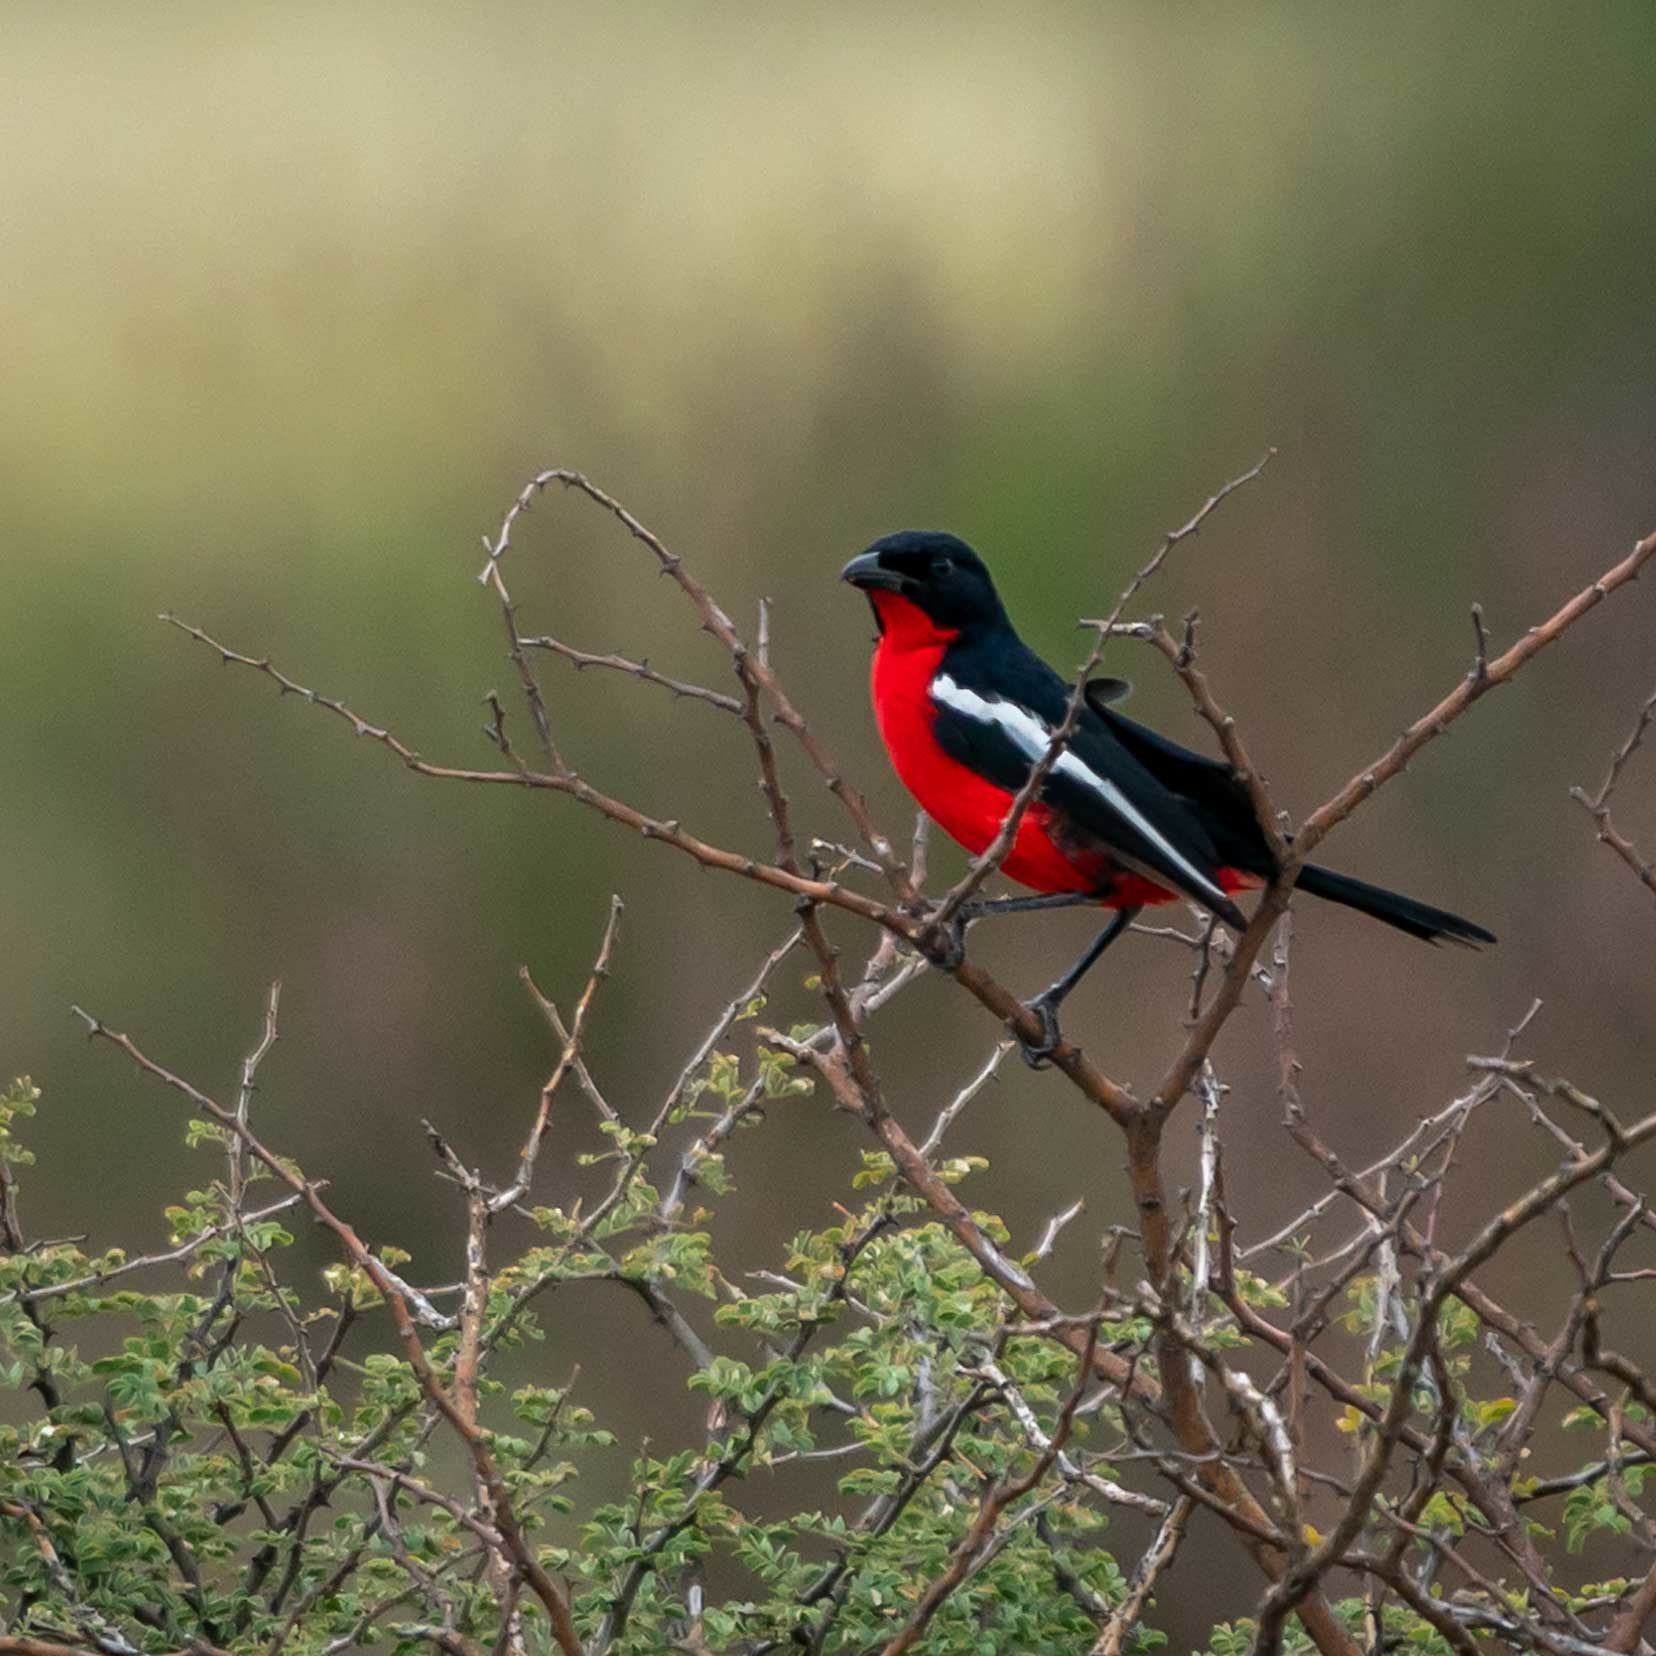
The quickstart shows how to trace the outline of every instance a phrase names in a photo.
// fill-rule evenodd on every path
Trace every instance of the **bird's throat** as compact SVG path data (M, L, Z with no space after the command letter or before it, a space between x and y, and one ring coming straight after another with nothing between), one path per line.
M940 625L920 606L901 594L888 590L873 590L868 593L881 630L880 648L898 651L919 650L940 651L958 636L958 630Z

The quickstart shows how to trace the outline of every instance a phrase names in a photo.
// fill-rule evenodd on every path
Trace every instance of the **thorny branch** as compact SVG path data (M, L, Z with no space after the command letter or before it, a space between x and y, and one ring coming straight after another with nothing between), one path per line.
M1656 717L1656 692L1652 692L1641 708L1632 731L1612 758L1606 777L1596 794L1590 796L1579 786L1571 788L1571 795L1583 808L1595 823L1598 840L1606 845L1627 865L1646 888L1656 894L1656 868L1640 854L1633 842L1616 828L1610 816L1609 800L1619 781L1624 767L1643 740L1648 729Z
M858 792L781 685L763 611L755 648L660 537L579 473L553 468L530 480L487 545L481 580L493 590L545 764L538 769L511 752L497 700L493 734L511 769L483 770L430 763L388 730L179 621L189 636L332 714L427 778L554 791L695 861L790 896L799 922L699 1047L642 1136L652 1143L682 1102L691 1078L784 957L802 941L816 960L829 1021L809 1038L762 1031L768 1046L815 1072L839 1107L862 1120L908 1187L1011 1303L1011 1327L1067 1347L1081 1362L1079 1381L1054 1430L1042 1429L991 1360L973 1409L997 1397L1019 1422L1034 1457L1027 1476L990 1482L942 1575L917 1586L914 1609L886 1656L914 1646L950 1595L1004 1543L1013 1506L1034 1517L1062 1487L1136 1498L1065 1449L1089 1386L1122 1425L1116 1461L1145 1460L1172 1486L1159 1531L1092 1649L1122 1651L1199 1505L1221 1516L1270 1582L1260 1607L1256 1648L1273 1653L1295 1613L1323 1656L1356 1656L1358 1640L1322 1594L1338 1571L1367 1580L1371 1614L1391 1594L1464 1656L1475 1632L1560 1656L1635 1649L1656 1602L1656 1568L1603 1608L1615 1612L1599 1633L1536 1575L1536 1555L1517 1508L1582 1487L1559 1478L1518 1491L1520 1456L1554 1387L1591 1408L1609 1434L1603 1476L1628 1503L1624 1470L1656 1455L1654 1433L1625 1403L1653 1399L1647 1375L1601 1335L1602 1295L1650 1273L1612 1273L1614 1253L1651 1218L1613 1168L1656 1132L1656 1116L1626 1126L1568 1082L1544 1083L1507 1058L1380 1159L1355 1172L1310 1129L1293 1048L1286 940L1262 963L1300 868L1319 843L1489 691L1498 688L1656 556L1656 534L1497 655L1474 608L1474 668L1288 836L1195 655L1195 616L1177 640L1159 620L1123 626L1125 605L1231 492L1260 475L1271 453L1172 532L1100 622L1062 725L987 851L936 905L928 905ZM1108 1334L1098 1314L1070 1316L993 1240L934 1165L940 1141L1008 1048L1002 1044L917 1144L888 1108L863 1032L867 1019L922 968L917 959L883 980L893 946L918 951L1017 1034L1038 1035L1034 1019L975 961L946 959L937 937L999 864L1070 735L1107 638L1122 631L1147 639L1168 659L1217 737L1279 868L1241 938L1220 951L1199 935L1198 998L1212 970L1218 977L1155 1088L1143 1101L1066 1041L1053 1064L1123 1132L1144 1281L1129 1295L1107 1284ZM490 1192L456 1160L477 1240L458 1326L468 1368L448 1390L426 1359L414 1321L455 1327L375 1258L308 1181L279 1162L246 1123L89 1016L88 1027L185 1096L308 1205L385 1296L428 1403L466 1442L488 1516L474 1521L549 1612L561 1649L602 1652L624 1629L637 1592L677 1529L640 1537L643 1556L583 1647L564 1598L525 1542L477 1421L474 1368L489 1347L477 1306L488 1279L480 1242L488 1220L526 1195L559 1083L574 1069L599 1112L619 1122L580 1062L581 1033L613 940L616 906L593 972L567 1029L541 996L562 1046L510 1184ZM750 737L776 847L770 859L708 841L589 783L563 759L528 650L636 677L739 719ZM518 520L553 482L583 495L619 521L682 593L727 659L740 694L716 692L623 655L600 656L520 629L502 569ZM1323 1166L1333 1188L1293 1221L1243 1245L1222 1182L1213 1045L1257 977L1274 999L1287 1134ZM1591 1181L1629 1210L1550 1341L1491 1295L1477 1273L1516 1236ZM1510 1093L1568 1150L1567 1162L1450 1251L1437 1240L1437 1216L1471 1117ZM843 808L863 848L825 866L796 829L770 724L781 724ZM1512 1410L1480 1425L1445 1327L1459 1314L1471 1317L1524 1387ZM1204 1099L1209 1139L1194 1216L1180 1231L1169 1200L1162 1152L1166 1123L1192 1090ZM1318 1392L1346 1411L1360 1461L1347 1475L1310 1464L1299 1421ZM682 1153L659 1217L674 1224L696 1169L759 1104L758 1093L736 1099ZM773 1406L766 1397L706 1449L705 1489L740 1474ZM1651 870L1617 842L1607 800L1656 711L1652 696L1596 797L1576 792L1606 840L1652 890ZM833 913L878 927L883 943L862 982L848 982L823 918ZM1361 1372L1329 1344L1336 1301L1373 1281ZM1534 1609L1520 1609L1462 1550L1476 1540L1492 1545L1535 1589ZM1213 1342L1218 1331L1283 1358L1276 1379L1259 1383ZM1550 1117L1542 1100L1590 1115L1605 1142L1590 1151ZM597 1213L611 1211L642 1166L647 1147L630 1153ZM1293 1261L1281 1287L1250 1276L1245 1263L1279 1253ZM1311 1237L1351 1204L1357 1232L1314 1247ZM1431 1580L1447 1561L1467 1584L1456 1602L1436 1598ZM1080 1204L1056 1213L1028 1264L1039 1265ZM877 869L892 895L871 896L845 875ZM1223 1401L1238 1430L1227 1439L1209 1416L1209 1394ZM1314 1532L1300 1516L1315 1492L1332 1509ZM1426 1524L1435 1499L1448 1503L1460 1528ZM840 1570L822 1591L833 1604L847 1577ZM1265 1314L1274 1303L1294 1309L1281 1326ZM1409 1486L1398 1485L1400 1450L1410 1457Z

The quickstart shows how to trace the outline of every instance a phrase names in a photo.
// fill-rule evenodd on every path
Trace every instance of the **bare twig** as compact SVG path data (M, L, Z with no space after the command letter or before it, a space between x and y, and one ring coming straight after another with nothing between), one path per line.
M527 788L562 793L646 838L668 844L705 867L733 874L813 904L840 909L880 926L917 947L931 924L900 906L885 904L843 884L839 879L796 873L732 849L716 846L686 831L679 821L655 818L620 799L604 793L568 770L538 771L527 769L488 771L438 765L426 760L390 731L366 721L341 702L300 686L265 661L230 650L197 628L164 617L182 630L212 648L225 662L246 666L273 680L284 694L294 694L346 721L357 734L389 750L410 771L435 780ZM997 1019L1032 1042L1042 1038L1041 1020L975 962L966 961L954 971L955 979ZM1088 1099L1119 1121L1137 1107L1129 1091L1106 1075L1072 1043L1064 1042L1050 1059ZM915 900L904 875L898 891L899 903L911 906Z
M259 1066L277 1040L281 985L278 980L270 985L264 1030L258 1043L243 1061L241 1085L236 1106L237 1119L245 1125L248 1119ZM240 1137L232 1137L228 1149L229 1171L229 1194L232 1210L239 1210L243 1195L243 1184L245 1147Z
M1006 1040L997 1044L988 1061L939 1113L930 1131L920 1147L920 1153L927 1157L934 1155L940 1146L943 1138L960 1114L995 1077L1002 1062L1015 1045L1014 1041Z
M1135 1632L1158 1579L1176 1555L1195 1503L1189 1495L1182 1495L1167 1513L1149 1547L1141 1557L1130 1580L1127 1594L1116 1608L1091 1649L1089 1656L1121 1656L1131 1635Z
M1656 893L1656 868L1640 854L1632 842L1615 828L1610 815L1609 800L1624 767L1645 736L1647 730L1656 717L1656 691L1642 705L1632 731L1612 758L1606 777L1596 795L1588 796L1584 788L1578 786L1571 788L1571 795L1594 821L1599 842L1606 844L1635 874L1648 889Z
M1028 1262L1032 1264L1045 1260L1050 1256L1061 1232L1084 1210L1085 1204L1084 1198L1076 1198L1071 1204L1048 1219L1035 1248L1028 1257Z
M1609 595L1636 578L1646 563L1656 554L1656 532L1638 541L1626 556L1488 664L1487 673L1477 680L1465 678L1430 711L1416 720L1382 755L1354 776L1308 818L1297 835L1293 849L1295 863L1303 862L1327 834L1381 787L1401 773L1412 758L1438 737L1486 692L1504 685L1538 653L1554 642Z
M1391 1398L1367 1456L1352 1498L1336 1527L1274 1586L1262 1603L1255 1646L1257 1656L1274 1656L1280 1644L1283 1617L1355 1540L1365 1522L1413 1406L1413 1378L1436 1345L1439 1313L1451 1295L1458 1294L1464 1281L1512 1235L1555 1206L1568 1191L1605 1170L1624 1151L1656 1135L1656 1115L1650 1115L1626 1130L1620 1142L1612 1141L1584 1161L1564 1168L1534 1187L1483 1226L1471 1243L1436 1272L1419 1308L1417 1324L1392 1385Z
M488 1198L489 1212L501 1212L524 1198L531 1189L538 1152L547 1130L556 1093L569 1070L580 1062L580 1051L587 1018L599 983L606 977L624 905L618 896L611 897L608 919L595 961L566 1033L560 1029L564 1047L541 1092L535 1118L520 1154L517 1174L512 1183ZM536 989L525 968L523 978L542 1007L558 1028L556 1008Z
M131 1273L189 1259L207 1245L244 1226L262 1222L290 1209L303 1200L300 1195L291 1194L279 1201L240 1216L239 1223L228 1220L208 1225L175 1248L125 1259L118 1264L62 1282L46 1284L36 1288L17 1290L0 1297L0 1306L12 1303L32 1304L88 1290L95 1290Z
M520 493L494 541L484 542L489 558L478 580L501 591L499 565L509 545L512 526L534 497L554 483L584 495L620 522L655 557L659 569L679 587L699 615L703 628L735 658L749 654L731 620L672 550L626 508L580 473L566 468L549 468L532 479ZM896 859L889 840L877 829L863 795L845 777L841 768L787 696L767 661L751 659L751 673L780 721L798 741L830 789L841 802L858 831L886 873L901 901L912 902L915 895L906 871Z
M706 703L721 711L741 716L741 704L735 697L663 674L652 668L646 660L636 660L614 653L592 653L575 648L552 636L526 636L521 639L522 647L545 650L573 663L578 670L597 668L614 670L668 690L675 699L692 699Z
M1252 966L1287 901L1299 869L1327 835L1381 787L1399 775L1413 757L1442 734L1484 694L1506 683L1545 647L1554 642L1609 595L1634 579L1656 552L1656 532L1637 542L1630 553L1492 661L1481 680L1465 677L1428 712L1415 721L1376 761L1352 778L1304 821L1243 936L1239 940L1222 984L1191 1033L1182 1052L1157 1085L1150 1108L1169 1111L1182 1096L1237 1003Z

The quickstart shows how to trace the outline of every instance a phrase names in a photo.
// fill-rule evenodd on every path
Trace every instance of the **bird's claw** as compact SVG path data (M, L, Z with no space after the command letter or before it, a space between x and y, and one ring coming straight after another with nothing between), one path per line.
M1048 1068L1052 1055L1061 1043L1062 1037L1055 1008L1043 994L1026 1003L1025 1009L1035 1015L1042 1025L1042 1035L1038 1041L1030 1042L1016 1027L1012 1030L1024 1062L1033 1070Z
M918 941L922 953L941 971L952 974L964 963L966 956L965 938L967 919L958 914L954 919L940 926L934 924L923 933Z

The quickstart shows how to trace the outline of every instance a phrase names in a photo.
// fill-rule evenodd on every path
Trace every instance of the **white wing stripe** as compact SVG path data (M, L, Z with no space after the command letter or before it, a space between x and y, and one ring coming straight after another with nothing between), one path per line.
M1053 731L1027 709L999 698L987 699L943 673L934 680L929 691L936 700L965 717L996 726L1009 735L1032 763L1038 762L1051 744ZM1193 887L1218 899L1222 903L1229 901L1225 893L1203 874L1162 835L1114 782L1099 775L1068 749L1060 755L1054 769L1089 789L1110 809L1127 822L1187 876Z

